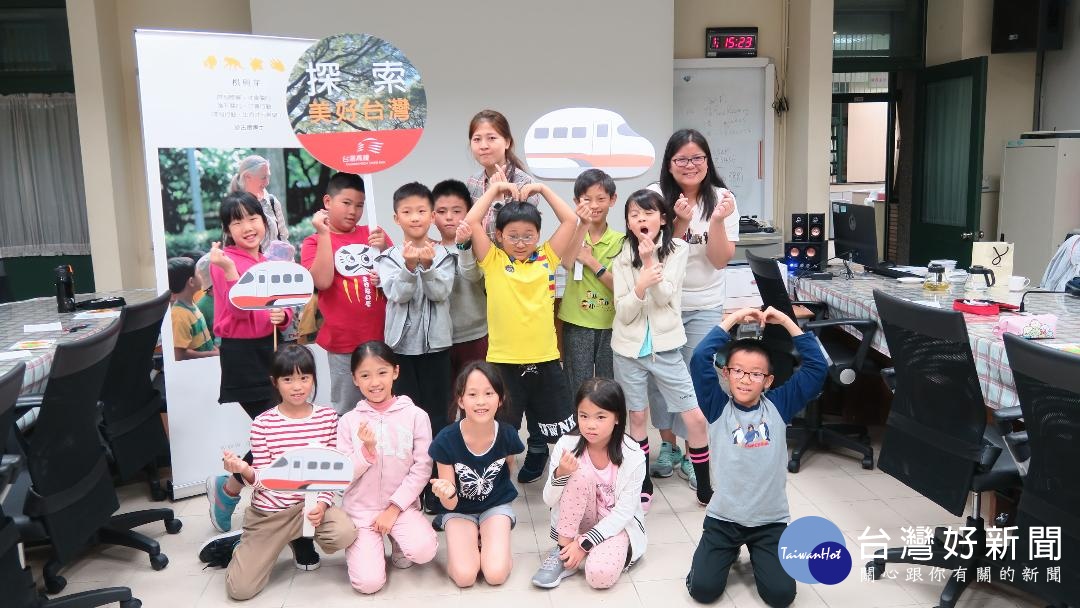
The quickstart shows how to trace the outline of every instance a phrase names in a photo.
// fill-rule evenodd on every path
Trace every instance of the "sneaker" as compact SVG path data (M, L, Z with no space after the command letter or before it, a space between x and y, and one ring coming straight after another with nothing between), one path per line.
M523 463L518 473L517 480L520 483L531 483L538 480L543 476L548 456L548 452L540 452L528 451Z
M642 492L640 498L643 510L646 514L649 512L653 498L652 494Z
M678 468L678 473L680 477L688 481L690 489L696 491L697 489L697 483L696 474L693 465L688 457L684 457L681 461Z
M206 567L227 567L231 561L234 549L239 542L241 537L242 531L234 531L218 535L211 538L201 546L198 556L200 561L206 564Z
M672 444L662 440L658 457L652 463L650 467L650 474L652 477L665 478L672 477L674 466L676 462L673 458Z
M390 558L393 566L399 569L406 569L412 566L413 562L406 557L396 540L390 536L391 554Z
M538 570L532 578L532 582L535 586L548 589L558 587L562 579L574 575L578 570L566 568L562 560L559 555L560 551L560 546L555 546L548 553Z
M207 497L209 501L210 520L215 529L222 533L231 531L231 521L233 513L240 500L239 496L234 497L227 494L225 490L226 483L229 477L228 475L208 477L205 484Z
M319 554L315 551L313 539L304 537L291 541L290 545L292 549L294 557L294 565L298 570L307 571L317 570L321 565L321 560Z

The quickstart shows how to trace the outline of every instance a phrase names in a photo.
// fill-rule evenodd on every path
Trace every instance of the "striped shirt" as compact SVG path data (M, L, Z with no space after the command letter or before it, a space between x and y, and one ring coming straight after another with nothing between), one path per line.
M255 489L251 501L252 506L262 511L277 512L304 501L304 493L267 490L261 483L261 470L268 467L286 452L293 449L312 446L336 448L337 423L338 417L333 409L314 405L311 413L307 418L295 419L286 417L275 407L257 416L251 424L250 437L250 447L253 459L252 466L256 471ZM319 492L317 499L328 505L333 505L335 492Z
M466 184L474 203L485 193L490 184L484 169L466 179ZM516 168L513 164L508 162L506 178L512 183L516 185L519 189L525 185L533 183L533 178L524 170ZM502 205L492 204L482 221L490 240L494 241L496 226L495 218ZM541 197L538 193L528 197L527 201L536 206L540 205ZM505 195L502 200L496 203L504 203L509 201L509 195Z

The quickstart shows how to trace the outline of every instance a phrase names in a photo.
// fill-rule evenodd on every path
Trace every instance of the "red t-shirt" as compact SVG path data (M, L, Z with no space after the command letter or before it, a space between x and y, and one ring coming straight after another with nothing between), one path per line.
M358 226L350 233L344 234L330 233L334 255L334 279L330 287L318 292L318 307L325 321L315 342L331 353L350 353L362 343L372 340L384 340L386 298L374 284L368 273L377 274L375 259L381 252L368 246L369 230L368 226ZM318 245L317 234L312 234L303 241L301 249L301 264L309 270L314 262ZM386 248L392 245L390 238L386 236Z

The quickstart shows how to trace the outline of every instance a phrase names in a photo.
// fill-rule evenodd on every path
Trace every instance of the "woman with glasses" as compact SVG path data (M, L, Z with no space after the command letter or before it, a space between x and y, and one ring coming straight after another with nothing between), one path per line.
M260 247L261 251L265 252L270 242L276 240L287 242L289 233L283 205L273 194L269 193L267 189L270 179L270 165L267 159L258 155L250 155L241 160L237 167L237 171L230 183L229 193L235 193L246 192L252 194L261 204L267 224L267 229Z
M724 269L735 253L735 242L739 240L739 214L735 199L716 170L708 141L695 129L681 129L669 138L661 165L659 181L648 188L660 193L675 213L674 235L690 244L682 293L682 320L687 340L682 349L683 358L688 364L693 350L722 319L725 294ZM659 430L662 441L659 455L650 468L650 475L657 477L670 477L676 470L696 491L697 479L693 465L676 446L676 436L687 438L686 429L680 418L669 413L659 392L650 384L650 402L659 406L650 408L652 424Z

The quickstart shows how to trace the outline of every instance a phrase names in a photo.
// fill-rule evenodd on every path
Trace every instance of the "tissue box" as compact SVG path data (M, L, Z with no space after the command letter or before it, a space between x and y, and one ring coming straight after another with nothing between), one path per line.
M1055 337L1058 318L1052 314L1039 314L1037 315L1010 315L999 318L995 332L998 336L1004 333L1012 333L1027 339L1050 339Z

